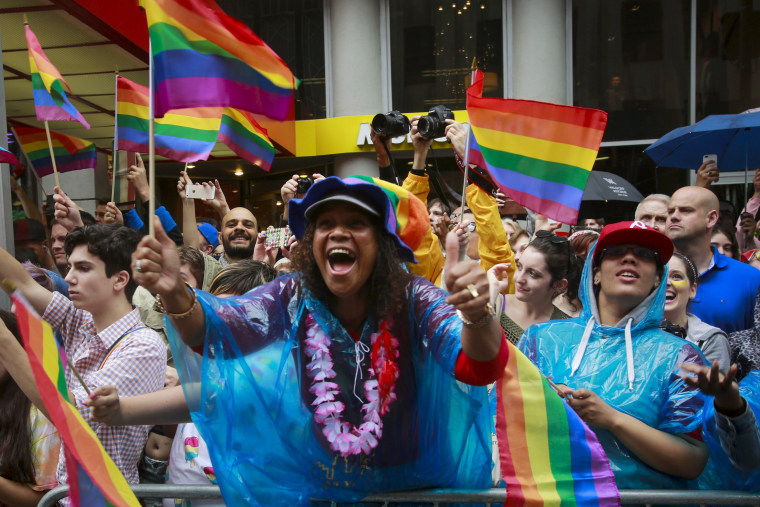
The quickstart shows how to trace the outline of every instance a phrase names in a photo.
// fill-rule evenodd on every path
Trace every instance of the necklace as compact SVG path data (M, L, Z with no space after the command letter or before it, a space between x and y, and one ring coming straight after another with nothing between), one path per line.
M367 455L377 446L382 434L383 423L382 416L386 414L392 401L396 400L395 385L399 375L396 359L399 355L398 348L398 340L390 334L386 322L381 322L379 331L371 335L371 367L369 371L369 378L363 382L367 403L362 404L363 422L357 427L343 421L341 415L345 408L345 404L335 399L341 392L338 384L329 380L336 377L330 350L331 340L322 330L314 318L310 314L306 320L305 350L311 359L307 366L307 374L312 381L309 391L316 397L313 403L315 421L322 425L322 432L330 444L332 450L338 452L344 457L363 453ZM360 343L356 343L357 369L365 355Z

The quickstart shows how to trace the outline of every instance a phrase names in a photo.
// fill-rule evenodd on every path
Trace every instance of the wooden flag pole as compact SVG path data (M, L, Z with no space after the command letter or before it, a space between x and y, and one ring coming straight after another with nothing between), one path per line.
M55 160L54 152L48 123L46 119L44 122L47 138L49 150L50 152L53 169L55 180L56 187L60 190L62 190L60 184L59 177Z
M469 159L470 159L471 129L469 122L467 128L467 134L465 146L465 152L463 156L464 173L463 188L461 196L460 210L460 224L462 221L462 217L464 214L466 195L466 189L468 185ZM473 57L472 67L471 80L470 87L474 82L477 69L477 59ZM466 245L460 244L458 254L458 258L461 262L465 257Z
M149 39L149 174L149 191L150 195L148 219L149 227L149 233L150 237L155 238L155 232L154 219L155 211L155 200L154 196L155 188L155 152L154 129L154 82L153 73L154 69L152 49L152 45Z

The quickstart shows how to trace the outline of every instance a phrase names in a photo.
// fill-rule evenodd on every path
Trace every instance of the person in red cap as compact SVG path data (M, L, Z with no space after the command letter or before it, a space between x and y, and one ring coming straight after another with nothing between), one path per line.
M539 367L544 375L552 376L571 406L596 433L607 454L618 485L621 489L655 489L686 488L688 479L695 479L704 468L708 455L705 445L700 441L702 400L697 389L688 385L678 374L681 363L705 365L706 361L696 346L659 328L663 318L666 284L666 265L675 248L668 237L641 222L621 222L606 226L586 261L579 293L583 308L578 318L537 324L527 329L517 346Z

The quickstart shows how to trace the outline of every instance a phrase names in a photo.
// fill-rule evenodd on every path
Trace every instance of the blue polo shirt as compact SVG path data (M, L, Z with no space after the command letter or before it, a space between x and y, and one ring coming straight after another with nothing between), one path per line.
M728 333L754 327L753 312L760 285L760 270L720 254L713 245L713 264L699 276L696 296L690 303L689 311L706 323L719 328Z

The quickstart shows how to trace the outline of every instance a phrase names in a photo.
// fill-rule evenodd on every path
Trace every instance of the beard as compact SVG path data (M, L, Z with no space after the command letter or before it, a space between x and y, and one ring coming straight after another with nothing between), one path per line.
M222 239L225 254L229 259L240 260L248 259L252 258L255 245L253 239L248 236L249 240L249 244L246 246L232 246L230 242L232 238L224 237Z

